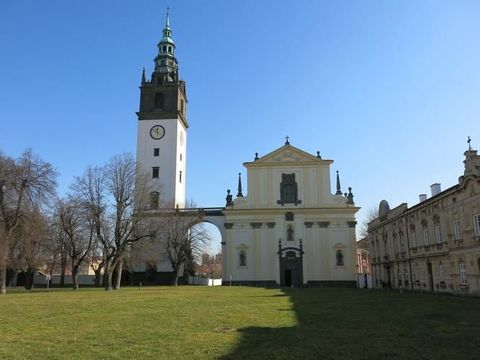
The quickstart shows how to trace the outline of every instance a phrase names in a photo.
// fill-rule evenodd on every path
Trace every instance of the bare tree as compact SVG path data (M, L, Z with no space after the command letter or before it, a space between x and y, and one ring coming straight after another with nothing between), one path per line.
M23 153L19 159L15 160L0 153L0 223L3 228L0 234L0 294L6 294L6 278L7 268L11 259L10 254L10 247L15 230L19 225L22 218L26 217L30 212L25 210L43 206L55 193L56 181L55 182L56 173L50 164L33 155L29 149Z
M368 224L372 221L378 218L378 208L373 206L372 206L368 208L365 218L360 227L359 232L360 239L365 239L368 235Z
M178 278L182 265L186 265L190 259L199 258L210 241L209 235L204 226L199 221L199 214L195 211L189 211L172 210L163 213L162 221L159 230L159 240L172 268L172 280L171 285L178 286ZM188 207L193 208L195 204L191 203Z
M22 270L25 278L25 283L24 285L26 289L31 289L33 285L35 270L42 268L45 263L46 254L44 244L47 239L47 229L48 223L46 218L39 208L25 209L22 213L21 219L13 234L10 245L10 266L15 270Z
M69 256L71 265L72 280L73 290L78 289L78 275L79 269L86 259L91 249L94 235L94 229L93 222L86 208L79 198L68 194L65 199L57 199L55 215L57 219L60 229L63 233L63 238L65 241L65 247Z
M130 244L151 236L150 228L140 221L148 207L148 197L149 193L146 179L141 176L136 176L136 164L132 155L128 154L114 156L105 166L98 168L88 168L84 175L76 180L74 187L87 206L97 239L102 245L104 257L104 285L106 290L118 289L120 287L122 270L122 260ZM116 284L112 282L114 270L116 274Z

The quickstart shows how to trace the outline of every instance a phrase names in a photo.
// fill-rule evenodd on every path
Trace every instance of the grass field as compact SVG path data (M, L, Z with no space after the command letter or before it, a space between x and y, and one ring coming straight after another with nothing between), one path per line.
M237 287L177 287L144 287L141 291L136 288L127 288L113 292L91 289L77 291L63 290L30 293L14 292L0 297L0 359L435 359L460 358L467 359L480 359L480 299L349 289L272 289Z

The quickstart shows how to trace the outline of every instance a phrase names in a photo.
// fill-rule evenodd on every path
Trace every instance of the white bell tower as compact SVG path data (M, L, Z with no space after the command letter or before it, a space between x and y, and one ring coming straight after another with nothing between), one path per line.
M137 162L142 172L150 179L153 191L150 195L150 208L169 208L185 206L186 158L187 130L189 126L187 119L187 108L186 85L183 80L179 80L178 65L175 55L175 44L171 36L172 32L169 22L169 15L167 11L165 27L162 38L158 44L158 54L155 59L155 68L149 80L146 76L144 68L140 89L140 108L137 114L138 118L137 139Z

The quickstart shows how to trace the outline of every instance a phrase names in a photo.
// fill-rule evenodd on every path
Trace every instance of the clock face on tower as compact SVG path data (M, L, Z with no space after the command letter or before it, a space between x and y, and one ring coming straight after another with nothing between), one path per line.
M165 129L163 126L159 125L154 125L150 130L150 135L153 139L158 140L164 137L165 133Z

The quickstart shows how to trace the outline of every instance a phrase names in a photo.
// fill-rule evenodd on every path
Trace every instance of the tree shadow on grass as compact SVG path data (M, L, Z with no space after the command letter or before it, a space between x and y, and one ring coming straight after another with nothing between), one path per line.
M276 328L266 327L248 327L237 330L241 333L240 341L232 351L220 359L444 359L455 358L461 348L463 358L473 359L480 358L480 343L477 335L480 330L480 300L474 299L442 298L418 294L400 295L396 293L353 289L283 289L283 294L288 295L297 319L297 326ZM454 318L450 316L451 312L455 313ZM442 313L449 316L440 317Z

